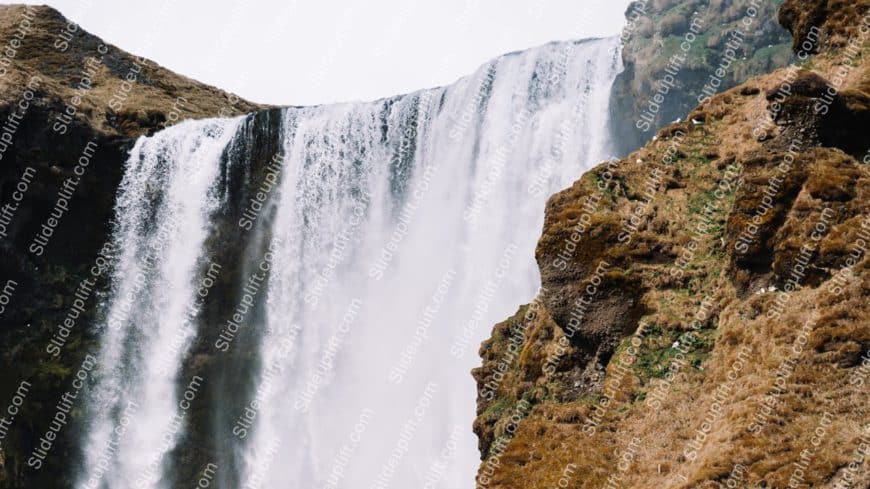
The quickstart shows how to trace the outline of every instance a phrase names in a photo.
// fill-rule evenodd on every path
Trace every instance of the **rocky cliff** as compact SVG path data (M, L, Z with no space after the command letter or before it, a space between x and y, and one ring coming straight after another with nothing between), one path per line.
M870 163L867 135L870 81L866 59L870 1L785 1L777 15L792 34L796 64L755 78L703 101L680 122L665 126L641 149L620 160L603 163L548 200L543 232L536 253L543 283L536 299L498 326L480 348L482 366L473 372L479 391L476 425L482 461L476 487L499 488L562 487L701 488L870 487L868 406L870 402L870 333L867 247L870 240Z
M631 3L625 13L627 24L622 34L624 70L615 81L611 97L610 127L621 136L617 144L617 154L625 155L641 146L661 128L678 118L682 118L705 97L734 86L752 76L763 74L784 66L792 59L789 33L776 22L776 11L781 1L735 0L638 0Z
M759 2L739 56L721 77L720 88L784 64L793 56L801 66L780 69L705 100L685 122L666 126L642 150L594 169L548 202L546 223L537 253L543 284L538 298L497 327L482 348L483 366L474 372L480 391L476 424L483 461L477 484L484 487L785 487L792 481L812 487L865 487L869 482L866 454L870 329L867 322L868 159L866 142L868 77L864 61L867 1L786 1L778 13L794 40L783 39L768 2ZM135 138L187 118L240 115L262 107L180 76L101 42L48 7L2 6L0 14L0 248L0 340L3 368L0 378L0 487L67 487L72 435L56 440L45 468L25 473L26 462L95 339L91 313L105 295L106 276L91 276L115 253L105 245L123 161ZM682 71L646 136L625 132L625 153L636 148L663 124L689 112L752 2L651 2L630 6L626 72L614 91L615 123L633 124L671 66L667 64L690 32L696 36ZM193 470L202 465L200 451L221 452L221 441L188 438L176 455ZM232 232L219 232L223 239L211 244L223 264L240 261ZM214 293L229 295L240 271L226 269ZM193 371L216 369L204 352L196 350ZM246 127L270 127L267 109L248 120ZM268 154L267 136L252 133L248 144ZM241 355L221 374L239 378ZM229 304L204 311L217 324ZM215 421L200 412L190 422L202 427ZM53 340L65 342L62 355L48 353ZM9 415L18 400L26 400L27 411ZM77 411L71 411L68 430L75 431ZM631 12L649 4L645 18Z
M261 107L222 91L175 74L146 59L130 55L89 34L48 6L0 6L0 155L0 327L0 355L4 367L0 375L0 407L4 424L0 431L0 487L63 487L64 459L71 455L68 443L72 435L58 440L52 450L65 456L50 457L49 465L24 477L26 458L39 442L40 432L55 414L59 395L65 391L94 337L90 317L105 288L105 275L94 279L90 292L82 289L83 280L92 280L91 267L111 258L113 251L104 249L123 163L136 138L189 118L240 115ZM24 398L28 409L12 417L6 407ZM64 354L56 356L47 352L52 339L65 342Z

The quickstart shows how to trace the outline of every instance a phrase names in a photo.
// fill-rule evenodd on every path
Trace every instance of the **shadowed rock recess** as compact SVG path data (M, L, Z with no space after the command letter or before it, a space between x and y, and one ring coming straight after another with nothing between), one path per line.
M477 480L479 488L701 488L870 487L870 470L866 456L870 442L870 350L870 276L866 252L870 237L870 193L867 37L870 32L870 1L784 1L778 19L792 34L796 64L755 78L706 100L680 122L666 126L641 149L620 160L602 164L548 200L543 232L535 253L543 281L537 298L494 329L480 348L483 365L473 371L479 391L476 425L482 461Z

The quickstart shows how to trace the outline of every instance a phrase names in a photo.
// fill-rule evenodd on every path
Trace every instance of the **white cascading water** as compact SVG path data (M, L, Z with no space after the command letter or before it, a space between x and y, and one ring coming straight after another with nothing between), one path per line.
M241 118L221 120L187 121L147 138L140 138L131 151L116 203L116 220L112 240L117 258L101 341L99 384L90 393L90 430L83 444L86 464L76 487L132 487L133 479L148 478L147 466L164 453L166 444L162 438L176 414L175 390L178 367L195 332L190 322L196 314L196 279L212 214L220 208L218 182L220 158L237 129ZM117 428L125 418L123 435Z
M469 371L480 363L477 348L495 324L532 299L540 282L533 256L547 197L608 156L607 112L611 84L620 70L619 38L556 43L502 57L449 86L374 102L284 109L281 122L282 172L274 195L275 217L258 216L258 229L266 227L271 238L264 321L242 328L259 336L260 375L252 381L251 408L232 414L240 423L215 429L235 440L242 470L236 476L241 487L284 488L472 487L479 457L472 428L477 393ZM196 312L195 283L210 216L221 203L215 191L221 156L235 134L240 120L187 122L136 142L119 196L114 242L120 254L107 311L122 310L132 290L136 292L133 311L117 328L106 328L102 342L103 371L89 415L91 421L84 448L86 465L79 486L99 476L107 488L164 487L158 474L145 485L133 485L155 460L163 460L174 445L159 438L176 414L178 376L188 343L172 348ZM100 468L101 452L131 399L139 405L117 450ZM149 247L162 250L144 286L138 286L141 257ZM145 318L152 327L146 331L138 326ZM170 221L175 232L159 232ZM253 264L267 257L250 257Z

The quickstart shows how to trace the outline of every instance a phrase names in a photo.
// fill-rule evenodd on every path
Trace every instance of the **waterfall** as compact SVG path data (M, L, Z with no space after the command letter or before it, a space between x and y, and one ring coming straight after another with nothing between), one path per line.
M218 179L221 155L235 131L240 120L187 121L150 138L139 139L130 154L116 204L116 222L112 239L117 258L102 336L100 382L91 394L91 416L95 421L84 444L86 463L81 482L85 487L99 487L102 480L109 487L126 487L131 474L144 473L147 460L159 457L163 441L160 435L167 430L175 415L173 396L178 368L194 331L191 323L197 308L195 283L202 263L202 249L208 233L211 217L221 206Z
M77 488L190 488L204 481L212 487L312 488L471 487L479 457L471 427L475 411L476 387L468 371L478 365L477 347L495 325L534 297L539 283L534 255L546 198L608 155L607 115L610 86L621 68L618 38L556 43L500 57L452 85L373 102L285 108L235 119L186 122L138 141L130 154L118 199L112 245L116 252L112 290L102 306L100 374L90 393Z

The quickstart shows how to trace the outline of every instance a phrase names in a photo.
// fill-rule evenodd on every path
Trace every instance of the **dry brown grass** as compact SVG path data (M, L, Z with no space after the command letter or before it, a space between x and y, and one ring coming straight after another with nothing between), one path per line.
M137 136L154 129L166 121L168 126L175 122L170 115L175 109L177 120L222 116L235 116L264 107L239 98L221 90L171 72L149 60L142 60L109 44L102 55L103 61L92 80L92 89L85 91L76 116L95 129L114 135ZM46 6L31 6L36 15L32 30L22 41L7 74L0 79L0 104L17 103L24 87L34 74L42 78L37 105L55 106L62 110L76 93L74 88L79 84L87 58L102 56L98 48L104 41L79 29L64 52L54 47L57 36L65 30L69 21L53 8ZM2 5L0 9L0 39L11 39L21 20L26 7L22 5ZM143 69L137 76L122 109L114 112L109 106L109 102L115 94L121 93L125 78L136 67L136 62L142 63ZM178 97L185 99L179 104Z
M747 268L734 258L733 239L758 201L774 166L782 161L788 133L775 125L763 140L752 136L755 125L769 118L766 93L778 87L787 71L780 69L713 98L694 112L706 121L701 125L682 124L662 129L657 139L620 162L614 173L618 184L602 199L588 239L584 238L569 270L560 275L545 267L580 216L605 166L597 167L548 202L544 231L537 252L546 294L572 294L571 283L588 281L594 263L603 257L617 264L613 272L636 286L636 298L644 309L638 332L627 334L605 364L603 384L620 376L618 363L632 363L629 375L622 376L593 434L583 426L601 410L602 381L586 384L579 393L572 383L597 360L594 345L575 345L562 360L559 377L534 376L559 343L563 329L546 313L536 319L520 362L498 394L510 402L535 389L544 395L526 395L535 405L500 458L489 488L608 488L608 477L621 474L620 488L719 488L733 476L731 488L787 488L804 456L802 487L831 488L844 476L869 421L870 389L854 380L866 369L860 356L870 350L870 263L865 253L851 269L846 260L870 211L870 170L838 148L813 148L801 154L786 186L791 189L760 248L770 262L766 268ZM722 209L721 226L698 241L693 259L680 278L672 275L673 260L689 244L691 224L730 163L743 167L743 183ZM656 194L646 218L629 246L617 243L613 236L636 205L645 178L655 166L666 174L664 189ZM833 211L799 290L784 297L780 292L795 265L799 247L811 241L814 227L822 217L822 208ZM687 331L696 331L701 339L686 357L692 359L667 382L664 374L674 358L671 342ZM485 380L492 368L490 352L504 348L504 335L494 335L485 348L483 368L476 371L478 380ZM813 59L812 69L826 79L839 65L836 51ZM847 76L843 89L862 91L868 86L866 61ZM679 156L672 165L661 162L677 129L686 133ZM718 413L696 452L686 451L710 412ZM863 462L853 488L870 486L870 461ZM713 304L705 321L692 322L704 295ZM632 446L633 464L621 473L618 460ZM630 337L643 337L638 358L630 356ZM776 405L762 418L766 399L776 399ZM650 399L657 388L667 393L656 403ZM783 308L779 318L766 315L777 307Z

